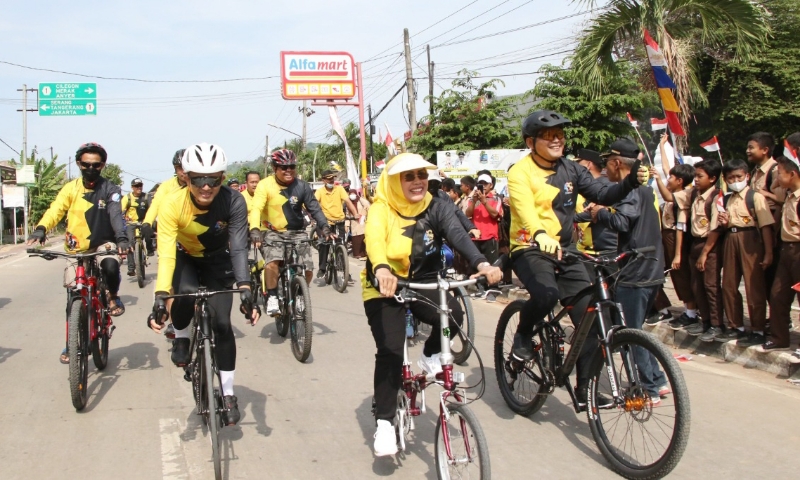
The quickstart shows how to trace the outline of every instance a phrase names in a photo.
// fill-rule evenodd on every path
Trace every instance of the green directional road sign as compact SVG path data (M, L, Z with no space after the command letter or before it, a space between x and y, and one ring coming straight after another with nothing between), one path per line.
M96 83L39 83L39 116L67 116L96 115L97 100Z

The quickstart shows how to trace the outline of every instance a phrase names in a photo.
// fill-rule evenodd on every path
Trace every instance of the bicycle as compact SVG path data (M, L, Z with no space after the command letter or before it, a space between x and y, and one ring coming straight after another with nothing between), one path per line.
M458 384L465 381L465 373L453 371L454 356L450 348L450 310L447 304L447 291L475 284L479 279L450 281L440 276L435 283L414 283L398 279L397 286L402 289L394 298L409 307L412 302L426 299L415 295L414 290L439 290L440 305L429 303L439 311L441 343L442 348L441 357L442 371L435 374L413 374L408 351L408 338L405 339L403 351L402 388L398 392L398 404L394 421L399 450L404 452L414 426L414 417L426 412L425 389L434 383L443 387L439 401L440 410L435 432L435 460L438 479L463 478L491 479L491 469L487 441L476 416L468 406L465 389L458 390ZM480 370L483 375L483 364L478 354ZM476 399L480 398L484 392L482 388ZM418 394L420 398L420 406L416 405ZM479 385L484 386L483 376ZM373 286L379 288L375 279Z
M495 335L495 370L501 393L508 406L517 414L529 416L538 411L556 387L565 387L571 398L576 414L582 411L569 378L593 324L598 327L600 347L590 367L590 377L586 393L586 411L591 433L601 452L614 470L626 478L639 479L660 478L672 471L681 458L687 444L690 427L690 404L687 388L680 368L671 354L659 340L647 332L627 327L621 306L614 299L608 284L614 275L606 275L604 267L630 257L629 265L644 254L655 251L655 247L644 247L605 257L597 257L563 251L563 260L591 264L594 271L595 282L581 291L565 304L558 314L550 313L545 321L538 323L533 330L534 358L526 363L510 354L524 301L518 300L508 305L501 314ZM643 387L633 355L633 348L641 348L653 355L667 379L672 402L652 397ZM591 299L577 330L569 337L559 323L573 306L588 295ZM604 407L597 404L601 392L612 399L613 405ZM564 342L570 344L569 354L564 354ZM647 428L650 421L655 430L652 434Z
M278 292L279 313L274 317L278 334L283 337L290 333L292 351L296 359L302 363L308 359L311 350L313 329L311 299L308 285L304 276L305 266L297 251L297 246L306 243L311 243L309 239L275 240L270 243L282 243L284 248L283 261L279 271Z
M107 367L109 344L114 328L109 311L106 287L95 258L110 254L112 250L108 247L105 251L71 254L62 252L27 249L26 252L32 257L37 256L49 261L58 258L66 258L74 261L65 268L65 278L64 285L67 291L67 349L69 357L69 379L71 399L74 408L78 411L84 410L87 401L88 379L88 358L91 354L96 368L101 371ZM71 280L67 281L67 272L74 267L75 274Z
M261 298L263 304L266 302L266 297L262 298L265 293L265 289L263 283L263 273L265 262L262 260L258 260L259 253L259 249L253 246L253 259L248 258L248 266L250 274L250 281L253 288L253 297L257 305Z
M134 262L137 281L139 287L144 289L145 283L145 270L147 263L147 252L141 232L142 223L138 222L131 222L126 225L134 228L135 235L133 256L128 258L128 262Z
M327 263L324 278L327 285L334 284L334 288L340 293L344 293L347 289L349 278L349 268L348 253L344 231L344 222L338 222L333 224L333 231L337 233L331 240L318 242L318 246L325 245L329 246L328 250Z
M200 287L196 293L176 294L163 297L165 300L186 297L195 298L195 313L190 325L192 329L190 344L191 359L184 369L184 379L192 383L192 389L196 404L197 414L201 416L204 424L208 427L212 450L212 456L216 479L221 479L221 461L219 449L219 430L224 427L221 414L226 411L223 401L220 374L216 362L214 336L211 320L211 314L208 304L208 299L215 295L237 293L243 291L238 289L214 291L209 291L204 287ZM213 409L210 403L213 398Z

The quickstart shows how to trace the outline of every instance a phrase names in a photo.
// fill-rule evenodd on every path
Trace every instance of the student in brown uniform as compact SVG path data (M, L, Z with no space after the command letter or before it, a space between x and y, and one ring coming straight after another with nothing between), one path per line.
M763 195L748 187L748 166L743 160L735 159L726 162L722 169L729 192L723 198L724 212L719 212L718 221L724 230L722 261L723 274L722 279L723 305L731 328L726 332L720 327L712 327L699 338L704 342L737 340L737 345L745 348L765 343L764 333L768 291L765 286L764 271L773 261L773 228L774 220ZM748 311L752 331L746 335L743 320L743 299L738 286L744 277Z
M721 265L718 222L718 210L715 205L720 191L715 186L721 171L721 163L715 160L705 160L695 164L695 185L690 197L690 208L689 225L692 244L690 248L689 268L691 277L691 287L702 318L702 322L695 321L683 327L687 333L694 336L700 335L713 326L722 328L722 318Z
M691 276L689 262L689 253L692 241L687 232L687 222L689 215L690 199L695 171L693 166L685 164L678 164L669 170L669 177L666 184L661 180L655 167L651 168L651 176L655 177L657 186L665 202L661 207L661 216L662 238L666 263L671 268L670 275L677 296L684 304L686 310L681 316L671 321L670 326L680 328L697 322L697 306L691 286Z
M791 325L790 310L797 293L791 288L800 281L800 216L798 212L798 199L800 199L800 165L793 160L785 157L779 157L777 175L781 185L788 192L783 207L781 221L781 260L777 268L775 279L770 293L771 325L769 340L759 347L757 351L764 352L788 350L790 346L790 333ZM790 135L787 140L793 149L800 150L800 132Z

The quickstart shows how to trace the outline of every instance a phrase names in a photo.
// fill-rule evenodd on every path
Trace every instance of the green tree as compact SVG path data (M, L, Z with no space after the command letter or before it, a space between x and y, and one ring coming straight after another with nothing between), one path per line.
M29 220L31 228L39 221L54 200L66 180L65 170L67 165L57 165L56 161L58 157L56 154L52 160L46 160L42 158L28 160L28 164L33 163L35 176L35 183L28 188ZM18 166L16 162L12 162L16 168Z
M433 157L438 150L463 150L505 148L522 148L519 119L514 107L519 97L496 98L495 93L498 86L504 85L501 80L495 79L479 84L472 82L478 73L462 69L452 84L452 88L445 90L434 102L433 114L424 117L420 120L418 128L409 142L409 148L427 158Z
M123 182L122 179L122 171L120 167L116 164L112 163L107 163L101 172L101 176L117 186L121 186Z
M603 94L617 76L619 59L647 62L643 42L643 31L647 29L663 51L669 73L677 86L676 98L681 109L681 118L686 128L694 105L702 107L708 104L706 95L699 79L697 58L705 51L722 50L732 53L732 59L736 61L750 60L760 53L769 35L769 30L762 7L751 0L610 0L602 12L593 19L580 38L572 59L572 65L595 97ZM582 4L594 4L595 0L572 0ZM652 81L642 85L653 89Z
M635 72L628 71L610 81L606 93L598 97L593 96L587 86L585 86L574 70L546 64L541 70L542 75L531 93L532 97L542 99L534 108L555 110L572 120L572 124L565 129L567 136L568 148L588 148L601 151L616 138L622 136L629 136L635 139L635 133L627 119L626 112L630 112L635 118L643 120L653 113L658 111L658 97L653 91L643 91L639 86ZM650 129L642 128L643 135Z

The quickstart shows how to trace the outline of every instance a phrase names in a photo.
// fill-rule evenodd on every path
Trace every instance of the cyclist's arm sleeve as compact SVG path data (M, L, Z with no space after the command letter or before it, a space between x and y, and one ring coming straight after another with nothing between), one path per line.
M176 261L178 222L178 216L181 210L180 206L176 205L164 209L159 218L157 251L158 255L158 268L155 289L156 292L170 292Z
M312 216L317 223L317 227L321 228L328 225L327 219L321 209L320 205L315 196L314 192L310 186L306 185L303 195L303 204L307 210Z
M641 203L640 196L634 191L629 194L625 199L614 206L615 211L612 213L607 209L602 209L598 211L597 218L597 223L602 225L614 231L626 233L630 231L631 226L635 220L640 215Z
M515 225L518 225L519 232L511 232L512 237L522 234L530 241L539 233L547 233L538 215L534 190L531 185L528 178L522 169L516 168L509 171L508 184L508 188L510 200L510 206Z
M474 223L469 220L464 213L456 204L451 201L449 196L442 190L437 190L437 197L448 203L453 209L458 220L463 228L468 232L477 228Z
M591 220L591 212L587 211L583 211L575 214L573 218L573 223L581 223L590 222Z
M163 182L156 191L153 197L152 201L148 210L142 223L147 223L152 225L156 218L158 214L159 207L165 193L165 184L167 182Z
M389 230L387 205L382 202L372 204L365 226L365 244L368 257L374 273L379 268L388 268L391 270L387 255L387 233Z
M587 169L583 168L576 168L577 190L587 201L594 202L600 205L613 205L623 200L632 189L625 180L618 183L603 183L594 179ZM630 175L636 175L636 172L631 171Z
M235 278L238 286L244 284L249 284L250 276L247 266L248 258L248 217L246 201L241 194L233 191L231 205L231 213L229 225L229 236L230 251Z
M261 229L261 213L267 203L267 194L268 192L266 179L259 182L256 189L253 197L250 203L250 207L248 215L249 230L257 229Z
M442 203L439 208L433 208L431 209L434 216L432 224L437 226L439 235L447 240L450 245L466 258L468 262L473 268L477 269L477 265L488 260L485 257L477 248L468 235L466 230L459 228L459 223L452 214L448 204Z
M52 203L39 222L36 226L43 226L47 232L48 231L55 227L67 211L72 202L72 193L73 183L67 183L59 192L56 198Z
M121 194L119 187L114 186L109 193L107 203L107 210L110 220L111 225L115 235L115 240L125 239L127 242L127 237L119 198Z

